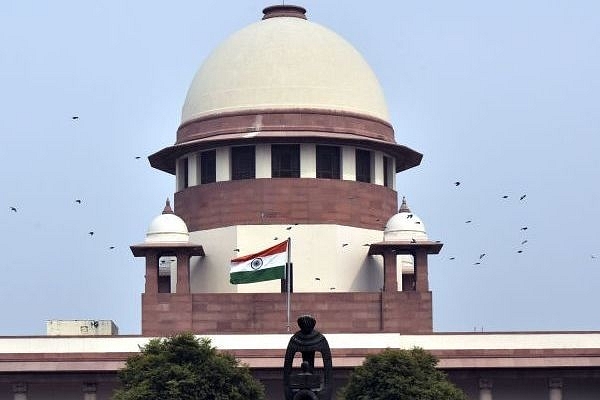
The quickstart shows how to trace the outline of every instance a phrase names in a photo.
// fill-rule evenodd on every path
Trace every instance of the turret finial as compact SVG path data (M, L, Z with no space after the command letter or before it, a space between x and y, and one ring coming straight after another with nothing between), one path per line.
M170 201L167 197L165 206L162 212L162 214L173 214L173 211L170 205Z
M411 212L407 205L405 197L403 195L402 200L402 202L399 211L399 213L409 213Z

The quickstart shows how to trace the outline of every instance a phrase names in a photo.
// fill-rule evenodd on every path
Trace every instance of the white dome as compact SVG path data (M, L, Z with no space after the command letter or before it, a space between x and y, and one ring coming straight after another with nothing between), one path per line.
M197 72L190 86L182 111L182 124L206 115L253 110L294 109L312 109L358 113L389 121L387 108L381 87L374 73L359 52L344 39L332 31L302 18L285 16L276 16L250 25L235 33L212 52Z
M154 218L149 226L146 234L145 243L180 243L189 241L189 234L187 226L183 220L172 212L168 201L162 214Z
M407 207L405 199L403 198L402 204L398 213L391 217L387 223L384 232L384 241L410 241L413 239L418 241L421 240L428 240L424 224L423 224L422 220Z

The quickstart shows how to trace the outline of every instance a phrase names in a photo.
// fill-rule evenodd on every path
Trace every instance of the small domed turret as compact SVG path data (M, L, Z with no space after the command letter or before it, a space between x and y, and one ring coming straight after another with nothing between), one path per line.
M167 199L162 214L154 218L150 224L146 234L145 243L174 243L189 242L189 234L187 226L183 220L174 214L171 208L169 199Z
M418 216L411 212L406 203L406 199L403 197L399 212L390 218L387 223L384 232L384 241L401 241L422 240L428 240L424 224Z

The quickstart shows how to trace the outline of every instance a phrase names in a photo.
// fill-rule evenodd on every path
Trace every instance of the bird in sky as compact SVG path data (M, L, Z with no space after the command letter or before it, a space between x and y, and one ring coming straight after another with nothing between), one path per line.
M529 241L527 240L523 240L521 243L521 245L523 245L527 243Z
M344 247L348 245L348 243L344 243L343 242L342 247Z
M17 208L13 206L11 206L9 207L10 211L17 212Z
M417 243L416 239L414 238L412 238L411 241L411 243Z
M315 280L320 281L320 278L319 277L315 277Z
M292 228L292 226L289 226L285 229L287 230L291 230Z
M502 197L503 199L507 199L510 197L507 195L503 195Z
M486 253L483 253L479 255L479 259L482 259L485 255L486 257Z
M274 239L275 241L278 240L278 237L274 237L273 241Z
M369 243L365 243L365 244L362 245L365 246L367 247L371 245Z
M421 222L419 221L415 221L415 224L421 224Z
M135 158L136 160L141 158L141 156L135 156Z
M467 223L467 224L472 222L472 220L468 220L464 222Z
M476 262L472 265L481 265L481 262Z
M455 187L456 186L458 186L462 183L459 181L458 181L454 182Z
M449 257L449 260L455 260L455 257Z
M524 200L526 198L526 194L524 194L518 199L520 200Z
M522 251L524 250L518 250L517 253L519 253L519 254L524 252Z
M77 199L76 198L75 203L80 204L82 203L82 200L81 199Z
M520 230L524 231L528 229L528 227L526 226L522 227L521 226Z
M95 235L94 234L94 231L90 231L87 233L91 236Z
M115 249L115 246L109 246L109 248L110 250Z
M413 218L413 214L407 214L406 218L408 219Z
M591 259L596 259L597 257L596 256L592 254L591 257Z
M72 120L76 120L79 119L79 116L72 116Z

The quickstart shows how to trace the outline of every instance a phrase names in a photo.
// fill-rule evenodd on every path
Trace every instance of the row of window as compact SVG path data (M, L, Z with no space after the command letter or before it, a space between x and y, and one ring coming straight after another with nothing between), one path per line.
M297 178L301 177L300 164L300 144L272 144L271 149L271 178ZM231 147L230 157L231 175L231 180L252 179L256 178L256 150L254 145ZM333 179L341 179L341 148L336 146L316 145L316 178ZM217 173L217 159L216 150L208 150L198 153L199 174L198 178L199 184L205 184L215 182ZM355 172L356 180L362 182L372 182L372 156L369 150L355 149ZM180 183L180 189L188 187L188 167L187 158L179 159L177 175ZM394 176L389 170L393 165L387 157L383 157L383 185L390 187L390 178Z

